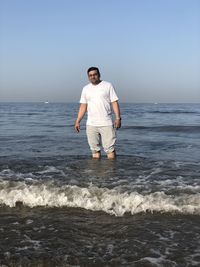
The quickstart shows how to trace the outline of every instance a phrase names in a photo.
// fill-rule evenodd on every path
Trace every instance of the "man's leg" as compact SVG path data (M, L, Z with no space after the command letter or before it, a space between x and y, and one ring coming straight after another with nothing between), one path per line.
M98 128L94 126L87 125L86 127L86 131L88 142L89 145L92 152L92 158L95 159L100 159L101 155L100 150L100 135L98 131Z
M101 134L102 144L105 152L106 152L108 160L109 159L115 159L116 157L116 153L114 145L115 145L116 139L116 132L113 126L105 126L103 127L99 127L99 131Z

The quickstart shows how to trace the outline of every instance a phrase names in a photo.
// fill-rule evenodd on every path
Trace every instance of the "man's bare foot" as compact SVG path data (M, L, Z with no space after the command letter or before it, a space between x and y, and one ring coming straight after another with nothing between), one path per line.
M114 151L110 153L107 153L107 158L110 159L115 159L116 157L116 152Z
M95 152L97 153L93 153L92 156L93 159L100 159L101 155L100 152Z

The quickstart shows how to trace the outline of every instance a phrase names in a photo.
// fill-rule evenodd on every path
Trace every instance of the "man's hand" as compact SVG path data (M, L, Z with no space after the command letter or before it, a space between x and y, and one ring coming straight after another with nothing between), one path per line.
M119 129L121 126L121 119L115 119L114 123L114 127L117 129Z
M81 103L79 109L78 115L76 120L75 123L74 127L77 132L79 133L80 131L80 123L85 114L87 110L87 104L85 104Z
M74 127L78 134L80 131L80 122L76 121Z

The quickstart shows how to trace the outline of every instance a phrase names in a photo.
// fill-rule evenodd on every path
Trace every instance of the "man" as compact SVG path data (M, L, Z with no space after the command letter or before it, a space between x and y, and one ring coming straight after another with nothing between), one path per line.
M77 118L74 126L76 131L80 133L80 123L87 110L88 116L86 126L86 132L88 140L89 145L92 152L92 157L95 159L99 159L101 155L101 143L103 147L108 159L114 159L116 156L115 148L114 147L116 140L116 136L115 129L121 128L121 123L120 110L118 102L118 98L114 89L111 83L104 81L100 79L100 73L98 67L90 67L87 72L90 83L83 88L80 101L80 106ZM115 114L114 127L112 120L112 108Z

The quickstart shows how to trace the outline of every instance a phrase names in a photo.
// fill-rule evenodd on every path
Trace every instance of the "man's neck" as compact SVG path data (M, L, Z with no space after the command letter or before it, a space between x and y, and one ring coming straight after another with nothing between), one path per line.
M103 81L101 80L97 81L99 82L93 83L91 84L93 85L97 85Z

